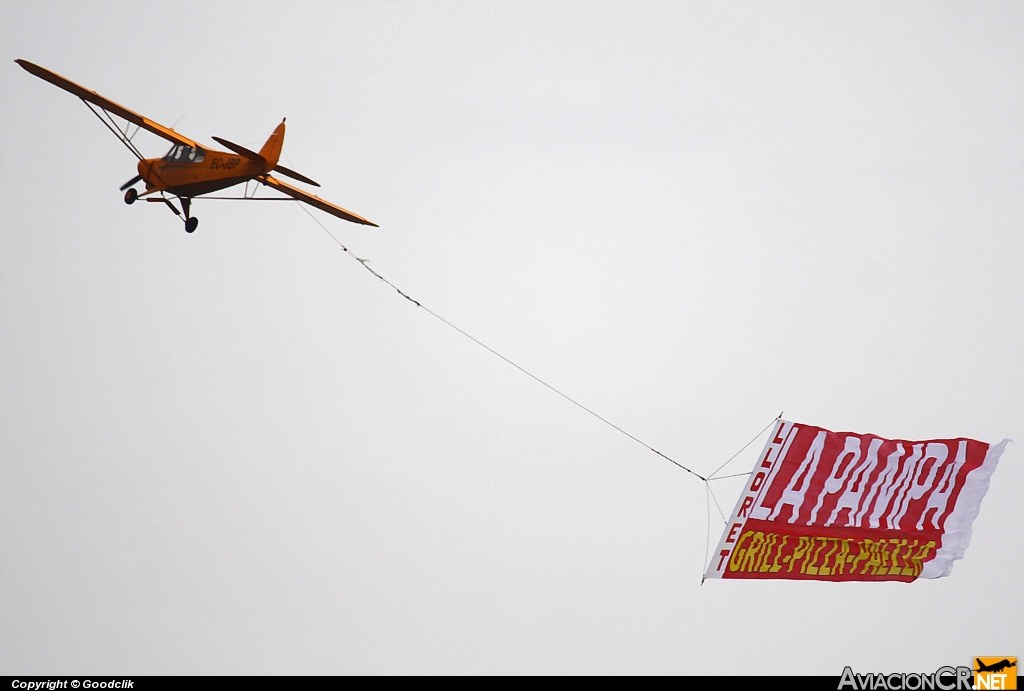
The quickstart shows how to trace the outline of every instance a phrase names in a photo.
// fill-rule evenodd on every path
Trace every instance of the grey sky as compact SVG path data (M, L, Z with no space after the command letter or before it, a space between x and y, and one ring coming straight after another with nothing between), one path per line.
M1024 398L1024 11L1022 3L392 2L47 3L3 0L0 4L0 661L2 673L816 673L923 670L1021 652ZM19 69L15 57L40 64L208 145L214 134L257 149L284 115L289 121L282 163L323 183L317 193L382 225L376 230L317 216L344 244L416 299L640 438L702 473L716 468L776 415L825 427L909 439L966 436L992 442L1012 437L975 524L972 544L950 578L908 585L701 581L707 522L704 485L475 346L362 271L295 205L196 201L200 227L192 236L159 204L124 205L116 188L134 174L134 160L77 99ZM722 482L715 489L727 512L741 486ZM136 141L154 157L168 146L143 132ZM729 467L749 470L760 442Z

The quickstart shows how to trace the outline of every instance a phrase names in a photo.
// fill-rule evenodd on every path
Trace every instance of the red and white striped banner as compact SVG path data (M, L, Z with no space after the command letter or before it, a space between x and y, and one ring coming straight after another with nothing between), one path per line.
M816 427L779 420L727 525L716 552L708 567L705 578L807 579L841 581L912 580L950 575L954 560L962 558L991 475L1008 440L995 445L964 438L913 442L883 439L875 435L833 432Z

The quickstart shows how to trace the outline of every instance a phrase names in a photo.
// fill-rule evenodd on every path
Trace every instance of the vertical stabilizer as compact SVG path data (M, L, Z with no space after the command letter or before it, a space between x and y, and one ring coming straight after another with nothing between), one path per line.
M282 150L285 133L285 122L284 119L276 128L258 153L267 161L267 171L271 170L276 166Z

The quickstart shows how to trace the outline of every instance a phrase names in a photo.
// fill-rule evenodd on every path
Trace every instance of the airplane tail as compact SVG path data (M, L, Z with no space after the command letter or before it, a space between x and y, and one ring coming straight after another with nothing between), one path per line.
M218 137L212 138L237 153L250 158L258 157L263 159L266 172L274 171L311 185L319 187L319 183L278 163L279 158L282 150L285 132L285 120L283 119L260 150L258 155L238 145Z
M259 153L267 162L267 169L271 170L276 166L282 150L285 133L285 122L283 119L260 150Z

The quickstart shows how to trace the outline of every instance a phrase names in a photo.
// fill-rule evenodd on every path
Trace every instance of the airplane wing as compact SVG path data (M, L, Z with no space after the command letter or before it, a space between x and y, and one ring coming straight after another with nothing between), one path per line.
M196 142L179 134L172 129L165 127L126 108L53 72L25 60L17 59L17 63L28 72L86 101L94 104L106 111L172 142L193 147L199 146Z
M351 222L376 227L380 226L364 218L324 200L266 174L258 177L259 181L276 189L285 194L335 216Z

